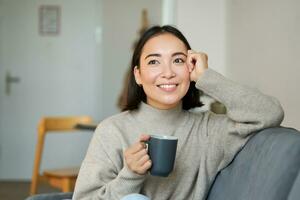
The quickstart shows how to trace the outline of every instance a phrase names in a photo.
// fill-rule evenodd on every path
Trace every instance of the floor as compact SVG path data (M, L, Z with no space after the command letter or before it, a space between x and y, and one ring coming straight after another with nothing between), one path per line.
M22 200L26 199L29 195L30 181L0 181L0 200ZM59 192L57 189L53 188L48 185L44 184L41 184L38 189L39 193L46 193L55 192Z

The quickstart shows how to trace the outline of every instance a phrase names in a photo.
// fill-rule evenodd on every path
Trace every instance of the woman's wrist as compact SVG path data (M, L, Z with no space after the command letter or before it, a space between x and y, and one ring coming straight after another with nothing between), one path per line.
M194 74L196 75L192 77L191 81L196 82L201 78L207 69L206 67L206 69L202 69L202 70Z

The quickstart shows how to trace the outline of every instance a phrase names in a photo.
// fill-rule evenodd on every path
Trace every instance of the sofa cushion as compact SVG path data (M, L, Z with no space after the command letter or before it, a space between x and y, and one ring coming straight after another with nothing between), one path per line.
M300 172L299 172L297 177L292 188L290 193L288 197L288 200L296 200L296 199L298 200L300 197Z
M251 138L245 146L237 155L233 162L219 173L210 191L207 199L210 200L284 200L288 199L291 200L299 199L300 183L300 177L299 173L300 165L300 133L294 129L280 127L278 128L270 128L261 131Z

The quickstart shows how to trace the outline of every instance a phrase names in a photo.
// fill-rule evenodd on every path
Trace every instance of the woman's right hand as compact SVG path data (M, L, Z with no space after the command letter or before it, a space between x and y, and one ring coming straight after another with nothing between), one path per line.
M196 82L199 78L204 72L208 67L208 57L206 53L202 52L196 52L192 50L188 50L187 60L187 64L189 69L190 75L190 80Z
M146 145L144 142L148 141L150 138L150 136L148 135L141 135L138 142L133 145L124 151L124 154L125 162L127 166L131 171L140 175L144 175L150 169L152 164L149 156L147 153Z

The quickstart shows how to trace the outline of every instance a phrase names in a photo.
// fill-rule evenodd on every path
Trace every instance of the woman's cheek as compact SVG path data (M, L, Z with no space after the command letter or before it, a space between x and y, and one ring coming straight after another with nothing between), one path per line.
M159 73L158 69L154 69L156 68L152 69L149 69L141 71L141 77L143 80L143 82L150 83L154 82L159 75Z
M182 69L181 73L184 80L190 80L190 73L187 66L183 68Z

